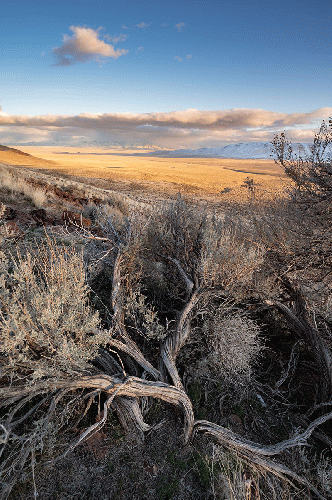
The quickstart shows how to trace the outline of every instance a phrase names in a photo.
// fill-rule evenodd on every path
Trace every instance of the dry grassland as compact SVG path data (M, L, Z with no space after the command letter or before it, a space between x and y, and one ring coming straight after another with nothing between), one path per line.
M140 156L131 156L138 151L117 149L108 150L93 148L51 147L22 147L21 150L43 160L34 163L29 157L22 157L24 165L32 164L35 168L55 171L59 174L64 174L76 177L97 178L114 182L123 181L139 183L146 187L162 188L165 192L167 186L180 190L216 194L227 188L237 191L246 177L250 177L265 191L281 190L285 178L284 173L272 160L256 160L185 158L167 158Z
M57 165L54 162L48 161L42 158L33 156L28 156L31 154L25 155L20 153L21 150L16 150L18 149L12 150L4 151L0 149L0 164L14 166L34 167L41 168L51 168Z

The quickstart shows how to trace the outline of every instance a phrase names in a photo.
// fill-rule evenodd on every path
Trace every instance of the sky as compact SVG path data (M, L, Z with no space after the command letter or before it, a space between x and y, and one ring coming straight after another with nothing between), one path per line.
M216 147L231 143L271 140L276 133L286 131L288 137L295 142L311 142L322 120L332 116L332 19L331 0L164 0L58 0L52 3L41 0L2 0L0 18L0 145L89 145L135 147L178 148Z

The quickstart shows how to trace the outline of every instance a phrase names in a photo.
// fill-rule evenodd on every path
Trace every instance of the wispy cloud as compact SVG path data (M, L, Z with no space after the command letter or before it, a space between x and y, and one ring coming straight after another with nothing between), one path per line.
M175 24L175 26L179 32L183 30L183 28L187 25L183 22L182 22Z
M285 130L291 139L312 142L314 132L322 119L327 118L332 115L332 107L325 107L306 113L280 113L266 110L241 108L237 109L209 111L190 109L165 113L129 113L97 114L85 113L78 115L69 115L17 116L0 113L0 143L4 141L11 144L27 141L35 136L37 141L50 142L55 141L64 145L74 143L77 136L83 137L87 140L104 141L120 141L127 144L132 144L135 136L135 143L156 145L169 148L188 147L216 146L231 142L270 141L275 133ZM12 141L8 141L8 137L12 137Z
M83 63L92 61L96 61L100 62L101 59L109 57L116 59L128 52L128 50L122 49L115 50L113 45L106 43L104 40L100 39L100 29L94 30L91 28L76 26L72 26L69 28L73 33L72 37L67 34L63 35L63 44L59 47L55 47L52 51L55 61L55 66L69 66L78 63Z
M125 41L128 37L128 35L124 34L120 34L115 36L111 36L106 34L102 37L109 42L111 42L114 44Z
M182 62L184 58L183 57L176 55L178 56L173 57L180 62ZM187 54L189 55L185 56L185 59L192 59L192 55L191 54Z
M147 28L153 23L148 23L142 22L138 24L137 23L136 27L141 28Z
M148 23L145 22L141 22L137 24L123 25L122 24L122 29L129 30L135 30L136 28L143 29L147 29L150 25L151 27L152 22Z
M141 47L137 47L136 52L135 50L136 54L144 51L144 47L140 46Z

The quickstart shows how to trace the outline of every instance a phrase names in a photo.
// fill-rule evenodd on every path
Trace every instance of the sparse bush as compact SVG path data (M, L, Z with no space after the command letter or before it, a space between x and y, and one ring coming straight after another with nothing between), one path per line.
M325 494L330 495L331 498L332 496L332 463L331 458L327 457L322 457L320 461L318 462L317 467L317 474L319 478L321 484L322 490L323 490Z
M331 155L332 135L332 118L329 122L329 129L323 120L319 132L315 134L313 145L310 147L311 153L309 156L303 158L300 154L296 154L293 150L291 143L287 139L285 133L275 136L271 142L272 146L272 150L277 163L284 168L285 172L294 182L299 193L322 198L330 198L332 193L332 159Z
M16 173L11 172L4 169L0 171L0 187L5 188L15 193L16 192L22 193L25 196L33 203L36 208L42 208L47 202L48 198L45 189L33 185L25 179L23 175L20 176Z
M210 352L207 356L205 362L212 370L215 374L220 375L233 381L245 384L249 381L252 373L252 366L257 360L262 349L262 342L259 336L261 331L258 325L244 314L229 312L225 314L219 310L211 318L210 322L206 323L204 328L207 339Z
M200 265L200 272L202 284L206 287L218 287L228 291L239 288L245 288L250 283L253 273L262 264L265 251L265 247L257 242L251 241L249 227L245 232L239 221L235 223L229 219L222 220L214 217L209 221L209 225L203 236L203 241Z
M207 223L207 214L204 208L196 206L190 206L180 194L175 199L156 208L150 220L147 230L145 244L156 258L170 257L180 262L184 270L193 281L198 270L198 266L202 245L202 239Z
M95 355L101 343L107 341L107 335L93 335L92 331L99 326L99 315L92 311L88 303L88 290L85 280L85 271L82 257L70 248L58 247L48 240L38 247L38 254L29 252L23 257L19 254L15 257L2 253L0 257L0 291L1 307L0 312L1 352L4 357L2 361L2 374L14 378L26 377L34 381L41 378L70 376L91 369L89 362Z
M127 297L125 307L125 316L130 327L141 334L149 340L160 340L164 339L167 333L164 327L161 325L155 310L147 305L147 299L140 291L132 292L130 291Z

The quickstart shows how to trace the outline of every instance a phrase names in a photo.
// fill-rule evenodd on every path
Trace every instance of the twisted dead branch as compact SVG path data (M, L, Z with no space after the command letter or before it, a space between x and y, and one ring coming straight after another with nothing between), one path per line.
M199 290L196 290L183 310L180 316L175 332L166 339L161 350L161 355L164 363L170 375L175 386L184 391L176 366L176 358L180 350L184 345L190 334L190 315L200 296Z
M319 369L320 382L318 385L317 390L319 397L319 402L324 402L332 398L332 359L330 350L316 326L312 324L306 303L300 289L295 286L285 279L283 281L294 302L294 311L279 301L275 300L266 300L267 305L274 306L282 313L289 323L290 327L298 338L304 340L306 344L310 347L313 353L316 364Z
M332 418L332 412L318 418L311 423L303 433L297 435L293 438L278 443L274 445L263 446L240 437L232 431L216 424L202 420L195 421L194 426L194 433L199 432L205 432L215 437L223 444L227 444L227 446L232 446L247 452L250 452L254 454L266 456L271 456L279 454L290 448L307 445L307 441L317 427L326 422Z
M1 500L7 498L14 485L20 478L24 472L25 464L34 452L38 440L42 440L47 431L48 426L59 402L67 393L82 390L92 389L94 394L104 393L107 398L104 407L102 418L86 430L77 441L71 444L63 455L57 458L61 459L81 443L100 430L106 423L110 406L114 406L124 427L131 430L133 426L136 433L143 437L143 433L149 430L150 426L144 422L138 403L138 397L150 397L159 399L182 408L184 415L184 443L188 442L192 433L194 422L194 417L190 399L184 392L174 387L159 381L150 381L133 377L128 377L123 380L117 377L100 374L73 380L50 380L39 382L32 388L14 386L2 388L0 392L3 407L12 407L16 402L16 405L9 415L12 416L27 403L37 396L46 394L42 402L45 403L49 398L47 393L51 391L54 396L44 418L40 422L41 428L21 437L17 436L13 433L16 422L11 423L11 418L7 419L7 425L2 425L3 437L0 442L2 454L14 442L21 442L18 450L16 445L13 452L8 455L2 464L1 477L4 486L0 496ZM31 418L41 404L36 404L29 414Z
M262 457L277 455L289 449L294 447L307 445L307 440L318 426L332 418L332 412L317 419L309 425L305 431L291 439L278 443L274 445L264 446L242 438L230 430L216 424L202 420L196 420L194 424L194 435L199 432L203 432L213 437L222 445L234 451L239 455L251 462L260 466L264 471L269 472L284 479L290 477L305 486L322 500L326 500L317 489L306 478L299 475L284 465Z
M150 381L135 377L129 377L123 381L117 377L104 374L98 374L91 376L87 376L74 380L49 380L36 383L34 388L13 386L0 389L0 397L2 400L2 406L7 407L19 400L18 406L21 407L20 400L29 396L30 401L33 397L53 391L65 390L61 397L68 391L91 389L105 393L108 398L118 396L123 396L131 398L148 397L158 398L166 402L177 406L181 406L184 412L185 425L184 438L187 443L192 433L194 422L192 406L189 397L182 391L175 387L160 381ZM8 431L12 430L9 425Z
M138 398L120 397L114 400L112 406L116 411L119 417L122 426L129 435L135 435L139 441L144 441L144 433L150 430L151 426L144 422L140 407L139 408Z

